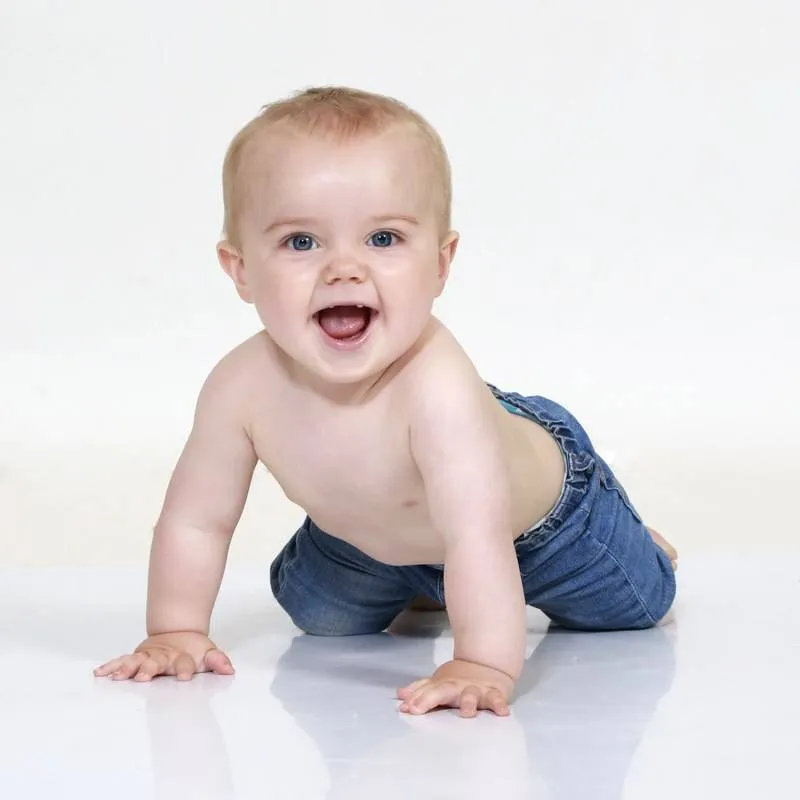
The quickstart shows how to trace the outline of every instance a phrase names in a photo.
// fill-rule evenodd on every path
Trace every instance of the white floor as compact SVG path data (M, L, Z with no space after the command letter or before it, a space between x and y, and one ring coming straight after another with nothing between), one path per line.
M307 800L318 798L543 798L600 800L678 798L800 798L800 551L791 556L684 558L680 572L680 597L671 620L661 628L645 632L588 635L550 631L539 612L530 613L530 656L510 718L460 719L449 710L413 719L397 713L393 690L413 677L425 675L450 655L451 641L442 614L407 614L388 635L332 640L299 636L270 598L263 574L232 572L226 578L216 617L215 638L231 655L238 671L234 678L202 676L185 685L166 678L144 686L92 678L91 667L136 644L140 638L144 573L25 570L0 573L0 795L4 798L287 798Z

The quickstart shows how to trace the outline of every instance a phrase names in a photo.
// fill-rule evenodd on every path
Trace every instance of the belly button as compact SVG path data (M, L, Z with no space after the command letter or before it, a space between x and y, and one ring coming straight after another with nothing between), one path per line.
M418 505L418 501L414 499L407 499L402 502L402 506L405 508L410 508L414 507Z

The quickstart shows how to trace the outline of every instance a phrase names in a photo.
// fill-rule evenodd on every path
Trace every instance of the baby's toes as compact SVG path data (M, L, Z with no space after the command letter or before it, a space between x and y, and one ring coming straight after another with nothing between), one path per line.
M653 540L668 556L672 562L673 568L677 568L678 553L676 549L662 536L658 532L653 529L648 527L647 529Z

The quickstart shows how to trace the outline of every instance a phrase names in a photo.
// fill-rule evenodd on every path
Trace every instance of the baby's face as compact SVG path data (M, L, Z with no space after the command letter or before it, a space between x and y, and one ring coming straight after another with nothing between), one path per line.
M274 134L247 155L244 200L239 222L241 260L228 269L243 299L254 304L269 335L292 360L321 379L336 383L353 383L373 377L414 346L429 321L433 300L442 291L458 236L440 230L434 171L420 141L406 130L396 129L344 143L293 133Z

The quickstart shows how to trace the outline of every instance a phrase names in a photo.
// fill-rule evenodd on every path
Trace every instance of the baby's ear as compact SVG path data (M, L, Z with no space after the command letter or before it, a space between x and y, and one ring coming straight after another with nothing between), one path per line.
M243 301L249 303L253 302L251 293L247 283L244 265L244 260L239 250L226 240L222 240L217 245L217 254L219 262L222 268L234 282L237 292Z
M443 290L449 275L450 266L455 256L459 240L459 234L454 231L450 231L443 239L439 249L438 264L439 293Z

